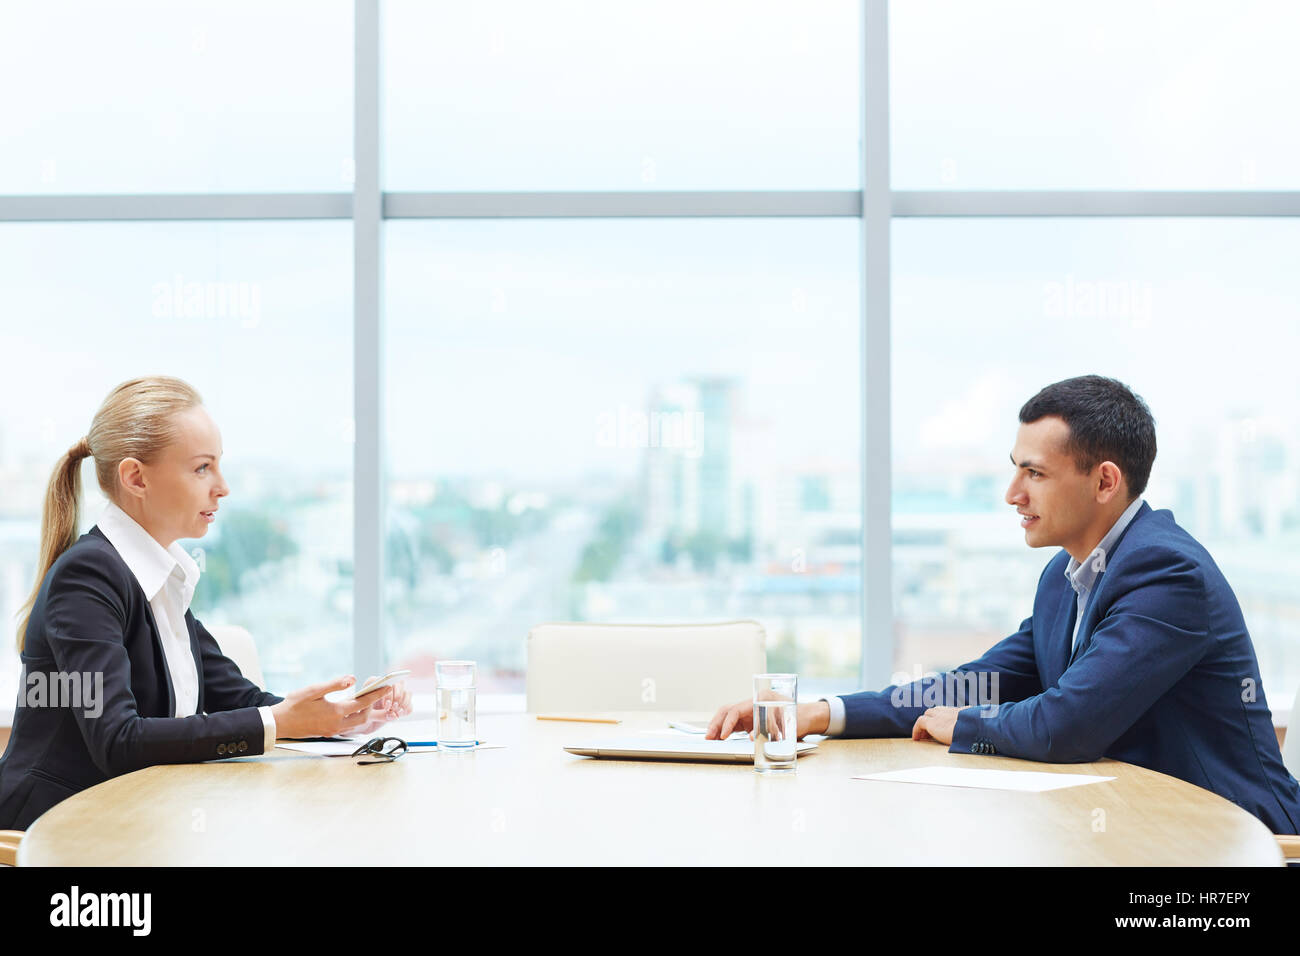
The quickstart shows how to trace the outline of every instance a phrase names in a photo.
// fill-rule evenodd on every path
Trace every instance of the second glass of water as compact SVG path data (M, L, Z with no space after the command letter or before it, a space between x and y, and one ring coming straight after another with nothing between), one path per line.
M439 719L438 750L442 752L472 752L477 744L476 721L476 666L474 661L449 661L435 662Z
M754 676L753 722L754 728L754 770L760 773L792 773L796 770L797 746L797 674L761 674Z

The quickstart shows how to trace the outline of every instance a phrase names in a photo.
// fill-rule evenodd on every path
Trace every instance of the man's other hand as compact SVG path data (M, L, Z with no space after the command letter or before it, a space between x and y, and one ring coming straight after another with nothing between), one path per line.
M912 740L933 739L944 744L951 744L956 720L961 708L944 706L929 708L917 719L912 730Z

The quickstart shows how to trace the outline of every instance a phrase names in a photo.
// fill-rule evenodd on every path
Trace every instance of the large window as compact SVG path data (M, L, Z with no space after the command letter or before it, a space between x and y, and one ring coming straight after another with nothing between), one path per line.
M183 378L199 389L223 436L223 471L231 490L206 537L181 544L194 554L203 572L192 609L206 625L236 623L253 631L268 681L275 687L293 687L349 670L352 654L351 358L347 227L341 223L255 223L12 223L0 225L0 284L6 299L0 346L7 370L0 378L0 488L0 613L11 623L33 584L45 487L58 456L86 434L95 411L114 385L139 375L168 374ZM83 467L82 532L94 524L104 504L90 462ZM12 695L18 675L9 625L4 643L6 691Z
M1291 120L1295 90L1300 87L1300 63L1292 52L1300 26L1300 5L1274 0L1247 0L1226 4L1218 0L979 0L908 0L890 5L893 183L896 189L985 189L1293 189L1300 185L1300 126Z
M1121 379L1146 399L1156 419L1159 450L1145 498L1152 508L1164 509L1208 548L1241 601L1271 703L1285 710L1300 683L1300 586L1294 573L1300 546L1300 385L1291 368L1300 346L1300 304L1291 293L1289 251L1300 242L1300 224L1292 220L999 220L899 221L894 228L894 561L899 631L896 662L901 672L946 667L974 658L1029 614L1037 575L1056 549L1029 550L1013 508L1005 503L1019 406L1045 384L1094 371Z
M473 4L396 0L385 5L384 44L385 188L392 190L506 190L857 189L859 182L859 9L853 0L821 0L811 5L774 0L663 0L652 4L596 3L585 0L479 0Z
M188 0L184 4L155 0L120 0L110 4L61 0L51 3L6 3L0 10L0 162L0 194L348 191L352 182L352 5L344 0Z
M387 233L389 535L387 544L390 657L418 672L438 656L473 656L496 689L521 690L527 629L547 620L676 621L754 617L766 624L770 665L850 685L858 673L860 556L857 230L851 220L601 220L393 222Z
M807 691L843 690L969 659L1017 626L1047 554L1027 549L1003 497L1018 405L1042 384L1085 371L1115 374L1148 398L1157 417L1161 450L1147 495L1207 544L1241 598L1273 708L1286 710L1300 682L1292 545L1300 517L1294 305L1285 285L1300 211L1300 138L1290 117L1297 11L1280 3L1034 2L944 0L629 4L355 0L167 4L7 4L0 13L0 355L10 360L0 386L0 603L9 620L32 583L41 495L54 460L83 432L106 390L128 376L166 371L194 381L222 425L232 497L201 549L207 569L194 606L204 621L242 623L255 633L272 689L400 664L426 676L434 658L465 654L482 661L486 690L520 690L528 626L552 619L665 621L753 617L767 625L771 666L798 669ZM0 702L18 674L7 640Z

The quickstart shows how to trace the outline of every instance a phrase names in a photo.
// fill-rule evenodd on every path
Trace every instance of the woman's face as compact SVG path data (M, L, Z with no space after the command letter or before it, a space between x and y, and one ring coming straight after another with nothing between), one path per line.
M201 405L175 415L177 437L151 464L138 463L125 474L120 471L126 491L139 500L145 529L166 546L177 539L190 539L204 536L215 517L220 498L228 494L229 490L219 470L219 460L222 454L220 433L209 415Z

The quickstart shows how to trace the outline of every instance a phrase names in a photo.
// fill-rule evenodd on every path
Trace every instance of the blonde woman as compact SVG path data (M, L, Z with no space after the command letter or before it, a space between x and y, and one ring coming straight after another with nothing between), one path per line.
M410 711L410 694L401 683L340 704L324 700L324 694L351 686L351 676L304 688L281 699L246 680L188 608L200 574L196 563L175 541L203 537L229 491L220 471L221 436L194 388L176 378L156 377L131 380L115 388L94 416L89 433L57 463L45 498L37 582L21 616L17 639L24 671L10 742L0 763L0 829L23 829L54 804L105 779L154 764L195 762L266 752L279 737L364 734ZM109 501L97 525L77 539L81 461L93 456L98 483Z

